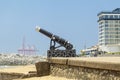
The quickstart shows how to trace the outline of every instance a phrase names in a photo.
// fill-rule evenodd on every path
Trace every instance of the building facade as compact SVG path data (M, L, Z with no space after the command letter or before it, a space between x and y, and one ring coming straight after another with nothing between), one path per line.
M112 11L104 11L99 13L98 16L99 20L98 18L99 30L99 47L102 51L111 52L120 52L120 8L118 8Z

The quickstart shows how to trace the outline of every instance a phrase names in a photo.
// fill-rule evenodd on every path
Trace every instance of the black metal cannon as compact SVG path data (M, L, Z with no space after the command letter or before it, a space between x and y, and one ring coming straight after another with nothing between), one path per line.
M50 44L50 50L47 51L47 57L75 57L76 55L76 51L77 50L73 49L73 45L64 39L59 37L59 36L53 34L39 27L36 27L36 31L37 31L43 34L51 39ZM66 49L60 49L60 47L64 47ZM59 45L56 45L57 42Z

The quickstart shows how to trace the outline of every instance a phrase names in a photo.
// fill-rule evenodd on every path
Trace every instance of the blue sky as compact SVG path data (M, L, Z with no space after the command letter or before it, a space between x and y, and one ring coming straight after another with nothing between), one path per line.
M43 35L35 31L35 26L38 25L52 33L57 35L65 39L70 41L73 44L77 51L78 54L80 50L83 49L85 44L88 47L95 45L98 43L98 25L97 21L98 19L97 14L102 11L111 11L116 8L120 8L120 0L0 0L0 52L8 52L6 53L13 52L17 52L17 49L21 47L23 38L25 35L26 41L26 45L35 45L39 50L39 52L41 55L47 52L47 49L49 49L49 43L50 39Z

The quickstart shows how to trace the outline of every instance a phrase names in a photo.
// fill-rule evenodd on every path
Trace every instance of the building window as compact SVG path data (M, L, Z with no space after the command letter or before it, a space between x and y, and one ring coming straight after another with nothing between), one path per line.
M105 27L108 27L108 24L105 24Z
M116 32L116 35L120 33Z
M114 15L114 18L117 19L118 19L118 15Z
M108 45L108 43L105 43L105 45Z
M115 38L118 38L118 36L115 36Z
M105 20L105 23L108 23L108 20Z
M108 38L108 35L106 35L105 38Z
M120 29L116 28L115 28L116 31Z
M116 23L118 23L117 19L115 22Z
M109 34L109 32L105 32L105 34Z
M108 15L105 15L106 20L108 17Z
M113 19L113 15L110 15L110 18Z
M120 20L120 16L119 14L119 18Z
M107 28L105 28L105 30L110 30Z
M115 27L118 27L118 25L115 25Z

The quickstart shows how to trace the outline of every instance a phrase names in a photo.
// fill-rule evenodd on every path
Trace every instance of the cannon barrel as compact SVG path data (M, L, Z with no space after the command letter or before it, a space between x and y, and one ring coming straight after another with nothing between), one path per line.
M48 37L52 40L56 42L67 49L70 50L73 48L73 45L64 39L59 37L60 36L54 35L51 33L39 27L36 27L36 31L37 31L43 34Z

